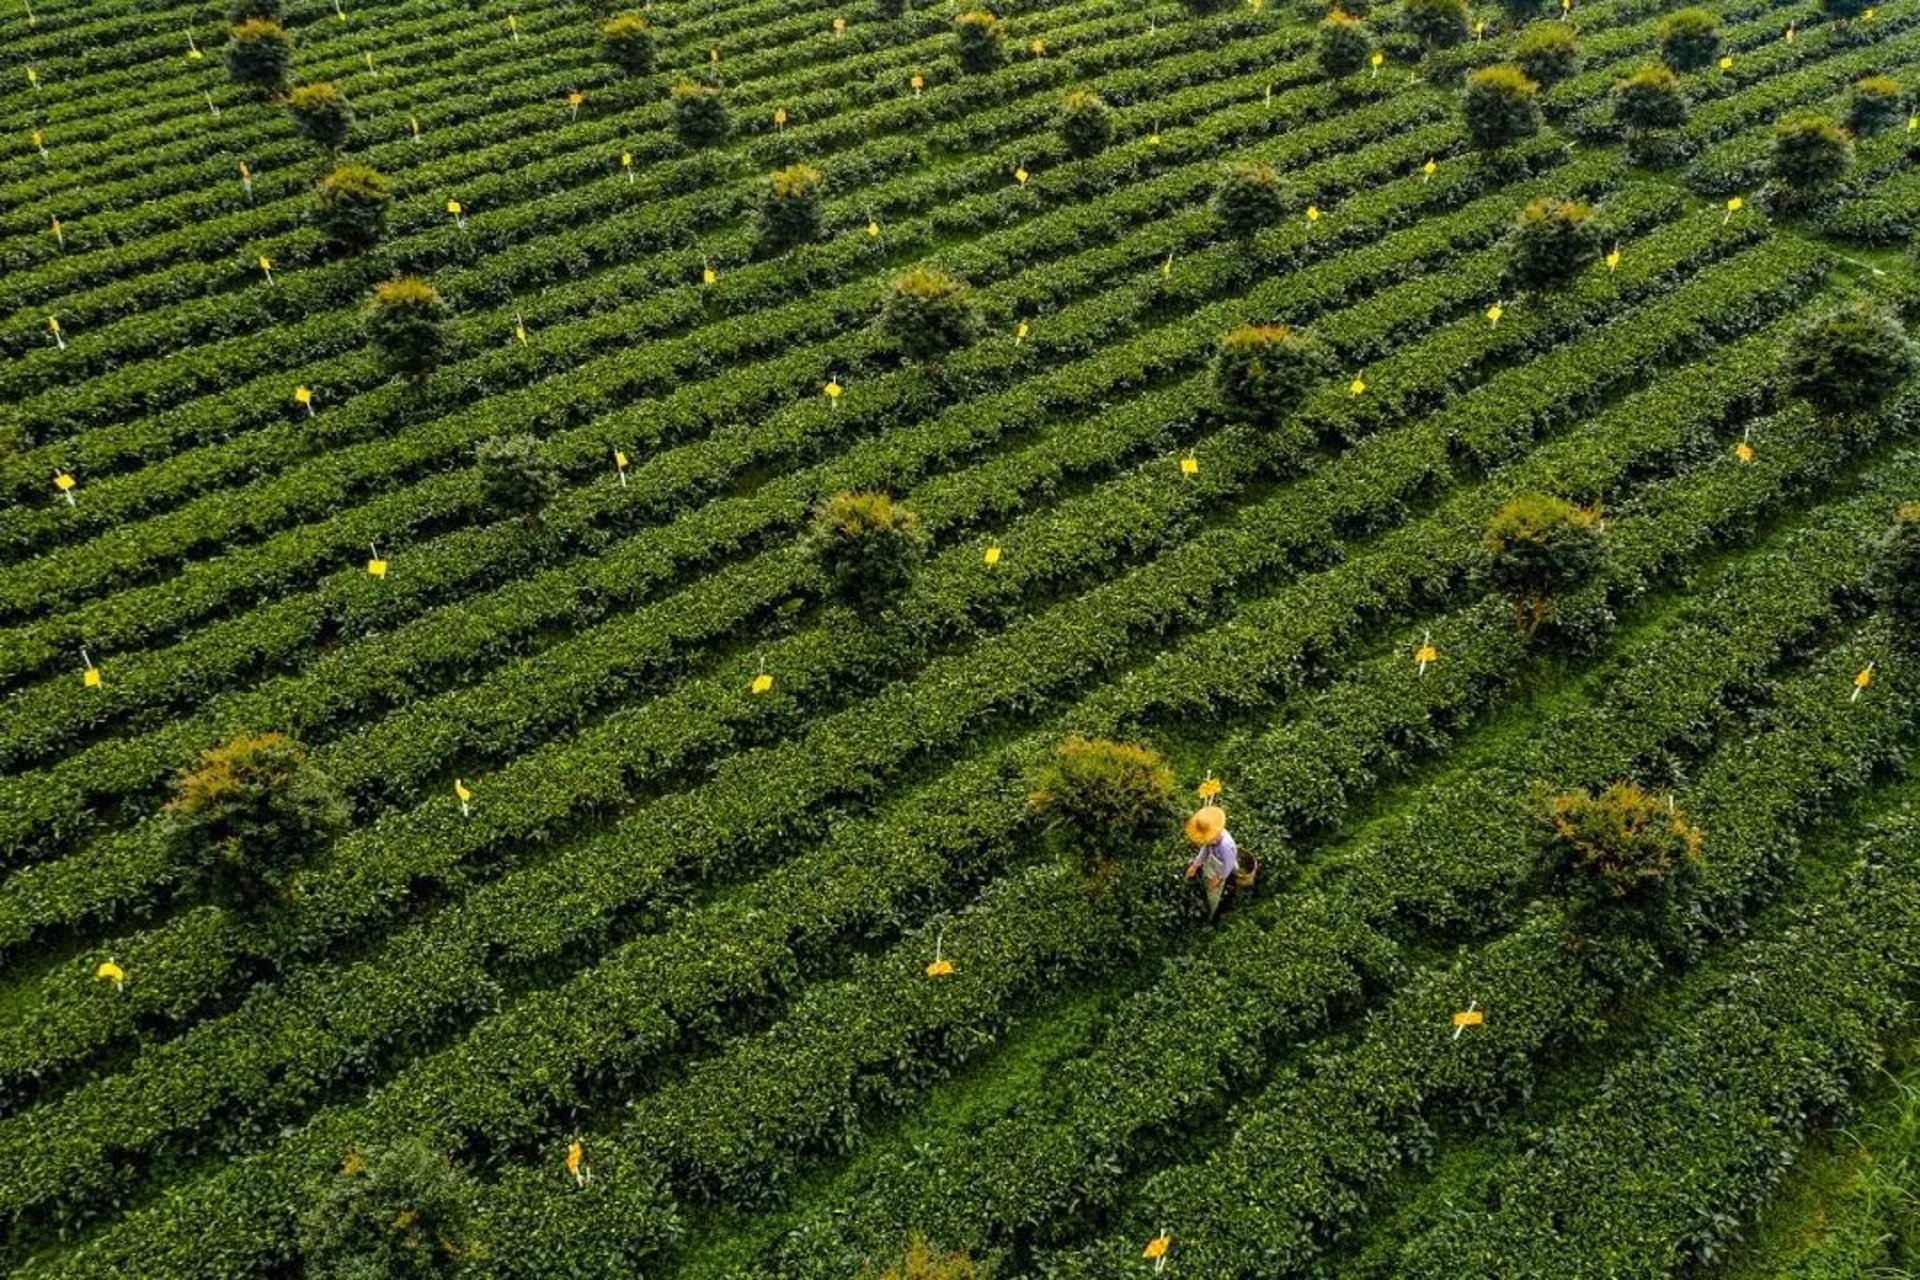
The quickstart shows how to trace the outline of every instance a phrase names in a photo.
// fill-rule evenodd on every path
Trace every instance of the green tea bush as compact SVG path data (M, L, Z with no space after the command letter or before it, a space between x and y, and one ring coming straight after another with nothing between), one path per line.
M1611 97L1614 121L1625 129L1628 155L1639 162L1654 163L1667 159L1663 131L1674 129L1686 122L1688 107L1675 72L1665 64L1649 64L1616 84Z
M262 18L249 18L232 26L225 54L225 64L233 80L262 94L272 94L283 90L291 60L292 37L278 22Z
M473 1205L479 1189L469 1176L421 1139L404 1138L347 1154L339 1171L328 1178L301 1219L301 1251L307 1280L433 1280L458 1274L467 1258L480 1254L473 1236Z
M879 322L882 331L905 358L927 366L975 339L982 325L977 305L966 285L941 272L918 266L892 280L882 298Z
M837 595L852 605L868 608L882 605L898 596L909 586L926 549L927 538L915 514L883 492L840 492L829 497L816 509L809 535L809 549Z
M1705 9L1691 7L1678 10L1664 17L1659 24L1658 35L1661 56L1666 65L1678 72L1697 70L1713 63L1720 55L1722 44L1718 17Z
M682 80L671 87L670 96L673 106L677 135L682 145L692 149L715 145L725 140L731 129L730 118L717 89L711 86Z
M1073 736L1061 743L1043 766L1029 796L1029 807L1086 875L1098 878L1118 862L1129 861L1151 850L1155 841L1170 832L1175 812L1175 791L1172 770L1155 750L1137 744Z
M1847 171L1853 160L1853 148L1851 140L1832 117L1811 113L1797 113L1779 121L1775 127L1769 166L1771 176L1784 185L1791 197L1800 201L1831 186Z
M818 235L823 202L823 178L818 170L803 164L775 171L769 175L760 212L761 246L765 250L780 251L806 242Z
M1550 797L1542 814L1549 834L1546 870L1555 889L1569 901L1577 945L1590 972L1617 987L1636 986L1660 966L1664 955L1682 949L1687 935L1689 898L1697 877L1703 836L1670 795L1655 795L1630 780L1618 780L1596 793L1581 788Z
M1288 198L1288 191L1279 172L1270 165L1247 162L1237 162L1226 165L1212 198L1212 207L1226 233L1239 241L1249 240L1261 229L1277 224L1283 214Z
M377 170L361 164L346 163L337 166L318 180L312 220L335 246L352 251L362 251L373 246L384 233L387 212L393 201L391 182Z
M1576 33L1572 27L1562 21L1530 25L1517 39L1513 47L1513 61L1527 77L1546 89L1570 77L1578 70L1580 61Z
M1782 357L1781 370L1786 390L1814 406L1822 414L1832 416L1865 412L1880 406L1916 371L1916 347L1897 318L1873 304L1864 302L1805 321L1796 329Z
M1482 152L1491 153L1527 140L1538 133L1542 121L1537 100L1539 86L1517 66L1503 64L1482 69L1469 74L1462 99L1463 119L1472 144Z
M483 500L490 509L503 514L516 514L530 522L537 520L542 508L559 489L559 474L542 441L532 435L522 433L485 439L476 446L475 454Z
M294 87L288 95L287 106L296 127L303 135L328 148L337 150L345 144L351 132L355 117L350 101L332 84L325 81Z
M1848 94L1846 120L1847 128L1858 137L1870 137L1887 129L1898 121L1903 111L1903 95L1899 83L1886 76L1870 76L1857 81Z
M991 72L1004 61L1004 40L995 15L985 10L972 10L960 14L954 21L958 59L963 71L977 74Z
M1876 595L1882 605L1902 617L1910 626L1920 622L1920 501L1902 503L1895 511L1893 523L1882 539L1875 577Z
M1283 325L1249 325L1235 329L1223 337L1215 354L1213 374L1222 410L1231 419L1272 427L1294 410L1316 382L1330 371L1331 361L1324 349L1311 336Z
M1544 197L1531 201L1521 212L1509 243L1509 258L1504 277L1509 287L1533 295L1565 283L1598 259L1603 238L1590 206L1578 200Z
M368 337L393 372L421 379L440 361L446 346L445 317L447 308L432 284L414 275L377 284L364 314Z
M643 17L636 13L623 13L610 18L601 28L601 45L605 58L630 75L644 75L653 68L657 50L656 34Z
M1427 49L1450 48L1465 41L1469 33L1469 21L1466 0L1406 0L1402 8L1402 23L1406 30L1419 39Z
M1339 81L1356 74L1367 66L1369 57L1373 50L1373 42L1363 22L1337 7L1319 25L1316 53L1321 68L1330 81Z
M1069 153L1078 158L1088 158L1102 150L1111 142L1113 131L1110 109L1102 98L1092 92L1076 91L1068 94L1062 102L1059 119L1059 129Z

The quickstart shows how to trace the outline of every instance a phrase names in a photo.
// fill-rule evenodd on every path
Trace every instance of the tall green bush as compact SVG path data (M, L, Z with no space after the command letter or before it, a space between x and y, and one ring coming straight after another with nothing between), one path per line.
M1537 101L1538 85L1527 77L1517 66L1502 64L1475 71L1468 76L1462 99L1463 118L1471 143L1482 152L1491 153L1527 140L1539 132L1541 117Z
M1289 193L1279 172L1270 165L1248 162L1233 162L1225 166L1212 198L1212 208L1227 234L1238 240L1250 240L1261 229L1277 224L1283 214Z
M985 10L970 10L959 15L954 21L958 61L964 71L976 74L990 72L1004 61L1004 40L996 15Z
M1330 81L1338 82L1356 74L1367 66L1374 45L1363 22L1337 7L1319 24L1316 54L1319 65Z
M1521 212L1511 237L1505 279L1509 287L1525 293L1539 293L1565 283L1598 259L1603 237L1590 206L1580 201L1562 198L1540 197L1530 202Z
M520 516L530 523L538 519L540 511L558 490L560 476L542 441L529 434L521 433L484 439L476 447L475 455L483 501L495 512Z
M249 18L232 26L225 52L225 65L233 80L262 94L274 94L284 89L291 61L292 37L278 22L263 18Z
M474 1206L480 1188L446 1156L418 1138L403 1138L346 1154L341 1169L326 1180L301 1219L301 1251L307 1280L436 1280L458 1274L467 1259L481 1256L473 1236Z
M351 132L355 119L350 101L332 84L325 81L295 87L290 91L287 101L288 109L297 129L305 136L327 148L337 150L345 144Z
M1130 861L1151 850L1156 839L1172 833L1175 793L1172 771L1158 753L1142 745L1074 736L1061 743L1042 768L1029 795L1029 807L1085 874L1097 878L1118 862Z
M978 334L981 323L977 305L966 285L943 273L924 267L917 267L892 279L881 301L880 326L883 333L906 358L926 366L972 341Z
M882 492L842 492L830 496L816 509L809 537L809 548L838 597L858 607L871 608L883 605L906 591L925 552L927 538L914 512Z
M318 179L312 220L334 245L347 250L362 251L373 246L384 234L387 212L394 200L391 182L377 170L361 164L343 163Z
M1222 338L1214 359L1214 380L1222 411L1230 418L1263 426L1274 426L1296 408L1316 381L1328 374L1332 363L1321 345L1309 335L1283 325L1249 325L1232 330Z
M1781 368L1786 391L1812 404L1822 415L1835 416L1871 411L1889 399L1916 371L1916 346L1896 317L1871 303L1864 302L1803 321L1793 334L1782 356Z
M819 232L823 200L823 177L817 169L802 164L771 172L763 196L760 218L761 241L763 248L778 251L811 241Z
M1546 89L1570 77L1578 70L1580 62L1576 31L1564 22L1535 23L1520 34L1513 47L1513 61L1527 77Z
M1848 94L1846 122L1848 130L1861 137L1870 137L1891 127L1899 120L1903 110L1903 95L1899 83L1886 76L1869 76L1857 81Z
M1523 635L1531 641L1549 617L1555 597L1589 579L1603 565L1606 554L1604 527L1597 512L1552 495L1532 493L1518 496L1502 506L1490 520L1484 539L1490 581L1513 603L1516 620Z
M693 149L716 145L726 139L731 129L730 118L717 88L690 81L680 81L670 88L670 99L673 106L677 135L683 146Z
M1662 19L1657 30L1662 60L1671 68L1681 72L1697 70L1713 63L1720 55L1722 44L1719 18L1704 8L1690 7L1675 11Z
M1089 158L1102 150L1111 142L1113 131L1110 109L1102 98L1089 91L1075 91L1068 94L1062 102L1059 119L1059 129L1069 153L1078 158Z
M364 314L367 335L391 371L421 379L440 361L446 346L445 317L447 308L432 284L416 276L405 276L376 285Z
M631 75L644 75L652 69L656 57L657 43L654 31L641 14L631 12L616 15L603 24L601 31L601 45L605 57L617 67Z

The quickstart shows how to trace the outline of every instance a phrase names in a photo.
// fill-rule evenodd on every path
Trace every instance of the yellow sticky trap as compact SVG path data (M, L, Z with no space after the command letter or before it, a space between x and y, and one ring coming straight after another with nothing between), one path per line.
M1426 163L1422 166L1423 178L1423 182L1430 181L1431 177L1437 172L1437 162L1434 158L1430 157Z
M776 108L773 114L773 120L777 128L783 128L788 119L788 114L784 108Z
M1017 167L1013 175L1017 183L1024 185L1027 181L1029 176L1028 172L1022 167Z
M1197 474L1199 466L1196 456L1189 455L1180 459L1180 469L1183 474L1189 476Z
M628 455L623 451L616 449L614 453L617 468L624 469L628 467L630 463Z
M469 803L473 797L470 790L461 779L456 778L454 782L454 790L457 798L463 805Z
M1016 345L1023 341L1030 333L1028 322L1022 321L1017 324L1015 335Z
M518 35L518 25L516 16L510 13L506 19L506 25L517 43Z
M1621 252L1617 244L1606 255L1604 261L1609 272L1615 271L1621 259Z
M1736 196L1729 199L1726 203L1726 210L1731 213L1740 211L1744 206L1744 200L1740 197Z
M1731 55L1721 56L1718 62L1718 68L1723 72L1730 71L1734 65L1734 61Z
M1749 442L1743 439L1736 444L1734 453L1738 461L1744 464L1749 464L1753 462L1755 456L1755 452Z
M951 975L954 971L954 966L951 961L941 958L929 963L925 969L926 976L935 979Z
M1030 52L1036 56L1044 55L1047 51L1047 47L1043 40L1036 37L1030 43Z
M1196 788L1196 795L1203 800L1211 800L1218 796L1222 788L1221 782L1217 779L1210 776Z
M1162 266L1162 272L1163 278L1170 278L1171 270L1174 258L1174 253L1170 251Z
M583 1156L583 1150L582 1143L576 1139L571 1142L566 1156L565 1163L568 1174L574 1178L577 1184L583 1181L581 1171Z
M1503 307L1497 303L1487 308L1485 315L1490 324L1497 325L1504 314Z
M1907 124L1907 132L1914 132L1920 129L1920 114L1910 114Z
M877 239L880 234L880 228L876 221L870 219L866 228L866 232L870 239Z
M1475 22L1474 33L1477 41L1483 40L1485 32L1486 24L1484 20L1480 20Z
M26 77L29 84L36 89L39 87L39 76L37 70L30 66L26 68Z
M1452 1016L1452 1024L1456 1029L1484 1025L1484 1013L1474 1009L1456 1012Z
M388 569L388 561L383 558L370 558L367 564L367 573L376 578L384 578Z
M760 695L770 691L774 683L774 678L769 674L762 673L754 678L750 685L750 692L755 695Z
M63 493L71 491L75 486L75 481L72 474L61 472L55 475L54 482L57 489Z
M101 687L102 679L100 670L93 666L87 666L83 672L83 687L96 688Z
M824 393L830 400L835 401L843 394L843 388L834 380L830 380L824 387Z
M1321 216L1321 211L1314 205L1309 205L1306 211L1306 217L1310 224L1317 223Z
M1152 146L1158 146L1161 142L1161 136L1157 130L1148 135L1148 143Z
M1863 12L1861 16L1863 21L1872 21L1876 15L1876 9L1872 7L1868 7Z
M1353 396L1359 396L1365 393L1367 389L1367 385L1362 377L1356 376L1351 381L1349 387L1350 394Z
M1791 24L1786 28L1785 39L1787 43L1792 44L1795 39L1795 27Z
M200 60L204 58L204 54L198 48L190 31L188 34L188 41L189 47L187 55L189 60Z
M1415 654L1415 661L1423 667L1437 661L1437 649L1430 643L1423 643L1417 650Z
M1385 58L1383 52L1375 51L1370 57L1370 66L1376 72L1384 63Z
M95 979L113 982L117 990L123 986L126 976L124 970L111 960L101 962L94 973Z
M833 18L832 27L836 35L843 33L846 28L846 20L842 17Z
M64 248L64 241L63 226L61 220L56 217L51 220L51 233L62 248Z
M1872 685L1874 677L1874 663L1869 663L1867 667L1858 672L1853 679L1854 690L1851 699L1856 700L1862 692Z
M702 283L709 286L715 283L717 278L716 273L711 267L705 267L702 273Z
M412 137L417 141L420 137L422 132L421 124L416 115L410 115L409 120Z
M918 96L925 86L925 81L923 75L915 74L910 78L909 85L915 96Z
M457 200L450 199L446 203L445 208L447 213L457 218L463 216L464 212L463 205Z
M984 563L989 566L996 565L1001 561L1002 549L996 545L986 547L983 557Z
M710 48L710 63L717 64L720 59L720 52L717 47Z
M1165 1257L1171 1244L1171 1236L1164 1231L1146 1243L1141 1256L1147 1260L1159 1261Z
M304 385L298 387L294 390L293 397L295 401L305 407L311 408L313 398L311 390Z

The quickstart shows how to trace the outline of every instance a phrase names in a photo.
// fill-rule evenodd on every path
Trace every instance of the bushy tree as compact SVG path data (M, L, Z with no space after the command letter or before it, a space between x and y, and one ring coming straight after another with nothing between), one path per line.
M1868 76L1853 84L1848 97L1846 122L1849 130L1857 136L1869 137L1883 131L1899 120L1903 110L1903 95L1898 82L1886 76Z
M1920 501L1902 503L1896 510L1893 522L1881 541L1875 576L1876 595L1881 605L1899 615L1911 627L1920 623Z
M1363 22L1337 7L1319 25L1317 55L1320 66L1330 81L1339 81L1357 73L1366 66L1373 47L1373 42Z
M1770 159L1770 173L1796 198L1804 198L1833 184L1845 173L1853 158L1852 142L1831 117L1811 113L1796 113L1776 123Z
M1916 370L1916 348L1898 319L1876 306L1864 302L1804 321L1797 329L1783 353L1781 370L1787 392L1811 403L1823 415L1834 416L1870 411L1885 402Z
M1675 71L1692 71L1708 66L1720 56L1722 42L1718 16L1702 8L1690 7L1675 11L1662 19L1657 30L1662 60Z
M1603 563L1606 555L1604 530L1597 512L1555 496L1531 493L1514 498L1499 508L1488 525L1484 538L1490 581L1512 601L1522 633L1531 640L1548 617L1555 597L1589 579Z
M484 1261L469 1275L524 1280L634 1280L657 1276L661 1239L674 1237L680 1225L673 1198L646 1154L617 1143L588 1146L584 1182L576 1183L564 1165L572 1139L562 1138L547 1145L534 1161L507 1164L498 1171L502 1194L485 1196L486 1217L476 1230L484 1243Z
M1224 414L1236 420L1267 426L1278 423L1296 408L1317 380L1327 375L1331 363L1323 348L1311 336L1283 325L1250 325L1233 329L1222 338L1213 361L1214 382Z
M284 87L291 59L292 40L290 35L278 22L262 18L249 18L232 26L225 54L225 63L231 77L237 82L264 94L277 93Z
M1685 933L1685 914L1697 875L1703 836L1671 796L1651 793L1633 781L1620 780L1595 793L1582 788L1550 797L1543 816L1550 836L1546 871L1555 889L1567 899L1587 965L1597 975L1623 985L1634 985L1659 965L1660 953L1680 943Z
M1663 64L1649 64L1615 84L1612 95L1613 117L1625 129L1628 155L1640 163L1655 163L1667 159L1664 133L1679 126L1687 119L1688 107L1677 76L1672 69Z
M1004 59L1004 40L995 15L985 10L970 10L959 15L954 21L958 60L963 70L970 73L984 73L996 69Z
M348 99L330 82L318 82L293 88L288 95L287 106L296 127L302 134L325 147L336 150L344 145L354 124L354 112Z
M910 1238L904 1258L877 1274L877 1280L984 1280L985 1274L963 1250L949 1253L935 1249L922 1234L915 1232ZM875 1280L875 1274L869 1267L857 1280Z
M670 90L678 138L683 145L689 148L712 146L724 141L730 131L730 118L717 88L689 81L675 83Z
M250 19L259 19L277 22L283 17L282 0L236 0L229 7L228 13L230 25L236 26Z
M1575 74L1580 62L1576 31L1563 21L1533 24L1518 36L1513 47L1513 61L1525 75L1545 90Z
M652 69L657 51L656 37L652 28L640 14L628 12L616 15L603 24L601 31L601 45L606 59L622 70L633 75L644 75Z
M1135 744L1073 736L1061 743L1041 769L1029 798L1029 806L1063 848L1089 876L1100 876L1116 862L1132 859L1150 850L1155 839L1169 833L1174 815L1175 790L1172 770L1155 750Z
M391 371L417 378L423 378L440 360L446 347L445 318L447 307L431 284L416 276L405 276L376 285L364 315L367 335Z
M823 178L819 171L802 163L771 173L763 197L760 220L762 245L776 252L814 239L819 230L823 200Z
M1470 32L1466 0L1405 0L1402 9L1402 21L1406 29L1420 40L1429 49L1449 48L1464 42Z
M1095 93L1084 91L1074 91L1065 96L1060 110L1059 127L1062 138L1069 152L1076 157L1087 158L1103 150L1112 141L1113 127L1109 106Z
M1589 205L1573 199L1542 197L1531 201L1521 212L1512 235L1505 277L1510 288L1527 293L1538 293L1565 283L1600 257L1602 234Z
M977 304L964 284L943 273L918 266L892 280L881 302L880 328L905 358L925 365L935 361L975 339L981 325Z
M809 548L838 597L858 607L873 608L894 599L908 587L925 551L927 538L915 514L883 492L842 492L830 496L816 509L809 536Z
M316 183L316 200L312 218L321 231L337 246L354 251L366 250L376 243L384 232L387 211L393 200L392 184L383 174L365 165L349 163L338 165Z
M1534 137L1542 124L1537 100L1538 86L1515 65L1501 64L1475 71L1468 76L1462 100L1463 119L1473 145L1483 152L1491 153Z
M1282 176L1270 165L1236 161L1226 166L1213 195L1212 206L1224 229L1230 236L1243 241L1251 239L1259 230L1277 223L1283 214L1288 194Z
M284 902L295 870L326 848L345 829L350 812L336 784L310 761L304 746L286 734L243 734L207 751L177 779L174 794L163 810L164 830L171 849L198 874L211 896L222 905L253 916Z
M545 504L559 489L559 473L541 441L532 435L522 433L488 438L477 445L475 453L483 502L492 510L505 514L516 514L531 522L536 520Z
M340 1169L323 1183L301 1220L301 1251L307 1280L434 1280L455 1275L474 1250L472 1208L481 1195L478 1186L446 1156L418 1138L404 1138L347 1154Z

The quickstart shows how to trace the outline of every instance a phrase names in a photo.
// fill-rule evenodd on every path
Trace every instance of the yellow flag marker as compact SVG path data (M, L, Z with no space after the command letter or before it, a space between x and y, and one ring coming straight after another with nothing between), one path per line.
M870 217L866 227L866 231L869 239L877 239L880 234L880 228L878 223Z
M709 266L705 266L702 272L702 281L703 285L710 285L714 284L717 278L716 272Z
M370 544L370 558L367 563L367 571L369 575L377 579L382 579L386 576L388 569L388 561L378 555L376 544Z
M50 161L50 155L45 144L43 132L39 129L33 129L31 136L32 141L41 159L45 162Z
M634 182L633 157L631 151L622 151L620 163L625 172L630 185Z
M1013 175L1017 183L1023 185L1027 182L1029 175L1023 166L1016 168Z
M750 692L755 695L761 695L769 691L773 687L774 679L770 674L763 673L756 676L750 684Z
M57 317L48 316L47 321L48 330L55 340L58 349L65 350L65 345L63 333Z
M37 90L39 88L40 80L37 70L31 66L26 67L26 77L30 86Z
M56 488L72 507L77 505L73 493L76 483L74 478L71 474L60 471L55 471L54 482Z
M250 202L253 197L252 171L246 162L242 161L236 164L246 195Z
M374 60L370 51L363 53L363 58L366 66L369 72L375 72L375 67Z
M919 97L925 85L925 81L923 76L919 74L915 74L910 78L909 85L915 97Z
M1570 13L1572 5L1572 0L1561 0L1561 6L1563 14Z
M333 0L337 20L344 23L348 20L347 15L343 8L340 0Z
M112 981L117 991L122 990L126 976L124 970L112 960L107 960L99 964L94 975L96 980Z
M1606 268L1610 273L1617 269L1621 258L1621 252L1617 242L1605 256L1604 261Z
M64 239L63 228L60 218L54 217L51 221L51 233L55 238L60 248L64 249Z
M1167 257L1162 264L1162 272L1163 278L1170 278L1171 269L1174 259L1174 252L1170 250Z
M1142 1258L1153 1262L1155 1273L1164 1272L1168 1262L1168 1253L1171 1243L1171 1237L1163 1227L1158 1235L1147 1242L1142 1252Z
M578 112L585 100L585 94L577 89L569 92L567 98L571 118L577 119Z
M837 17L833 19L832 28L836 35L842 34L846 28L846 20L842 17Z
M1314 205L1309 205L1306 211L1306 217L1310 224L1317 223L1321 216L1321 211Z
M996 565L1001 561L1002 549L996 545L986 547L983 557L984 563L989 566Z
M1047 51L1047 47L1044 41L1036 36L1030 43L1030 52L1036 56L1043 56Z
M1429 181L1437 170L1437 161L1431 156L1426 163L1422 166L1423 178L1423 184Z
M1370 78L1376 78L1385 60L1384 52L1376 51L1370 55Z
M1421 644L1416 651L1415 658L1420 676L1424 677L1428 666L1436 661L1438 656L1436 647L1431 643L1430 632L1424 632Z
M265 255L260 255L257 260L259 266L269 285L274 285L271 260Z
M190 30L187 34L189 47L187 56L189 60L200 60L204 58L203 52L199 50Z
M464 207L459 200L449 199L445 206L447 212L455 217L457 226L463 229L467 226Z
M1030 329L1028 323L1024 321L1021 321L1017 324L1014 336L1014 342L1016 346L1022 343L1025 338L1029 335Z
M83 660L83 687L96 688L100 687L102 678L100 670L92 661L87 651L83 647L81 651Z
M835 377L830 379L823 389L824 393L837 410L837 400L843 393L843 389Z
M1736 458L1743 464L1749 464L1754 460L1755 452L1750 443L1751 426L1743 432L1743 438L1736 444L1735 453Z
M1920 129L1920 114L1910 114L1907 124L1907 132L1914 132Z
M473 794L460 778L456 777L454 781L454 791L459 802L463 817L470 817L471 812L470 805Z
M1734 61L1731 55L1721 56L1718 62L1718 68L1723 72L1731 71Z
M1157 122L1149 134L1147 139L1149 146L1159 146L1161 143L1161 136Z
M1498 302L1487 308L1484 314L1491 325L1497 325L1504 314L1503 308Z
M1849 702L1857 701L1860 696L1872 683L1874 676L1875 663L1870 661L1867 666L1855 675L1853 679L1853 689Z
M516 311L514 333L517 341L523 345L528 343L528 335L523 316Z
M417 143L420 139L422 131L421 123L416 115L410 114L409 119L412 140Z
M1351 381L1349 385L1349 391L1352 396L1359 396L1364 394L1367 389L1367 385L1362 376L1356 375Z
M1786 29L1785 36L1786 42L1790 44L1794 42L1795 38L1795 29L1794 25L1790 23Z
M1742 197L1736 196L1729 199L1725 204L1726 213L1723 219L1723 226L1730 220L1733 214L1740 211L1744 206Z
M591 1173L584 1164L584 1153L581 1141L576 1138L570 1143L565 1162L567 1171L575 1181L577 1186L586 1186Z
M782 130L788 119L788 114L784 108L776 108L772 117L777 130Z
M619 484L623 487L627 487L627 478L626 471L629 464L628 455L623 451L616 448L613 452Z
M720 52L717 46L710 48L710 63L717 64L720 59Z
M511 13L506 17L506 24L511 34L513 40L517 43L519 39L517 17Z
M313 394L309 388L303 385L296 387L293 393L293 397L296 402L305 408L309 417L315 416L315 412Z
M1861 16L1863 21L1872 21L1876 14L1876 9L1872 7L1868 7L1863 12Z
M1273 88L1271 84L1268 84L1265 89L1264 98L1264 106L1270 108L1272 104Z
M1199 465L1196 457L1190 454L1180 460L1180 469L1183 475L1190 476L1197 474L1199 469Z
M942 925L936 939L936 952L933 961L926 966L924 972L928 978L936 979L951 975L954 971L954 965L943 957L944 925Z
M1476 41L1482 41L1484 38L1486 24L1484 20L1478 20L1475 24L1474 30Z
M1466 1028L1484 1025L1485 1020L1483 1012L1477 1010L1477 1001L1469 1003L1467 1010L1456 1012L1452 1015L1452 1024L1454 1028L1453 1040L1458 1040L1461 1034Z
M1196 794L1200 799L1209 801L1217 797L1222 789L1222 783L1210 774L1196 789Z

